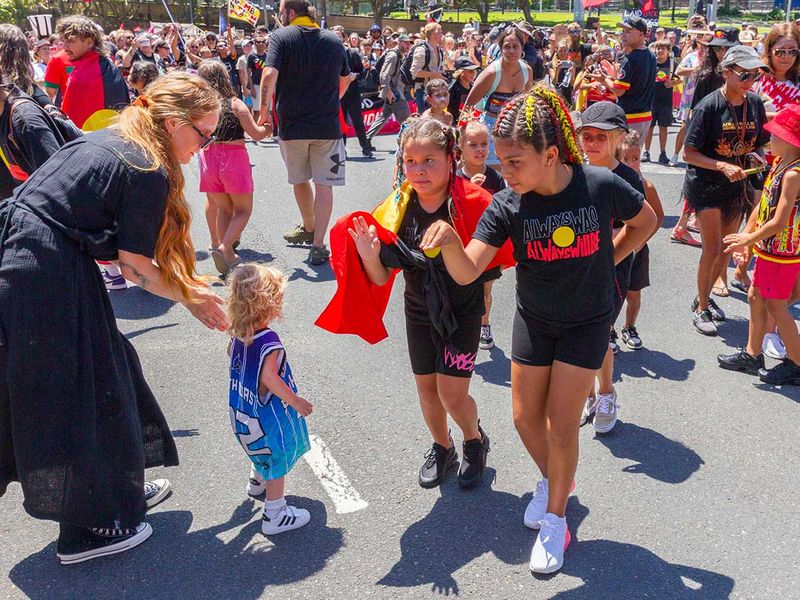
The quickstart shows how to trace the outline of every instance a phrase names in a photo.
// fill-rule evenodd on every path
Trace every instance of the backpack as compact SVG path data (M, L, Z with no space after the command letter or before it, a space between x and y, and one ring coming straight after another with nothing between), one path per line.
M431 55L431 50L429 45L424 42L420 42L411 48L407 55L404 58L400 70L400 78L403 84L407 86L413 86L416 82L423 81L423 79L413 77L411 73L411 68L413 61L413 56L416 49L421 45L424 47L425 57L423 68L422 70L428 70L430 65Z
M52 132L61 146L76 139L83 136L83 132L57 107L51 104L43 107L37 102L31 98L21 97L17 97L12 100L10 104L9 115L9 140L16 146L16 142L13 137L13 129L11 125L14 111L17 106L24 102L28 102L39 108L46 117L46 120L50 123Z
M397 65L396 63L395 73L392 74L392 79L394 79L398 69L400 69L402 65L402 56L399 50L394 48L385 52L376 62L373 68L379 77L381 72L387 56L390 52L396 53L398 58Z

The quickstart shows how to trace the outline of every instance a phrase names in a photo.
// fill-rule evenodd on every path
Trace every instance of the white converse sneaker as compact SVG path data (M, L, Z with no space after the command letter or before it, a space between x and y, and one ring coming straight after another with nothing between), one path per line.
M556 572L562 568L564 560L564 553L571 540L565 517L559 517L551 513L547 513L542 520L540 531L532 550L529 566L532 572L546 574Z
M596 411L593 422L593 426L596 433L608 433L613 429L617 421L617 411L618 407L616 390L612 388L612 394L602 394L598 393Z
M259 472L252 465L251 467L248 484L246 490L248 495L252 497L257 497L265 493L266 487L266 482Z
M594 418L596 412L598 399L592 396L588 396L583 409L581 419L579 425L581 427Z
M765 355L776 360L784 360L786 357L786 349L778 333L768 333L763 337L762 350Z
M265 535L273 535L302 527L310 521L310 515L309 511L286 504L275 516L269 517L265 508L262 514L262 533Z
M529 528L535 530L540 528L542 520L547 512L547 507L549 496L549 485L547 479L541 479L537 482L533 497L526 508L524 515L524 525ZM569 491L571 494L575 487L574 479L571 484Z

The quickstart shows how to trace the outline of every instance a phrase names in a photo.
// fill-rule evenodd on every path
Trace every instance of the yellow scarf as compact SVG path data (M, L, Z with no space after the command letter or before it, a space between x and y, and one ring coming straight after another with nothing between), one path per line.
M303 27L315 28L319 28L319 25L312 20L309 16L305 15L303 16L299 16L294 19L290 22L290 25L295 25Z

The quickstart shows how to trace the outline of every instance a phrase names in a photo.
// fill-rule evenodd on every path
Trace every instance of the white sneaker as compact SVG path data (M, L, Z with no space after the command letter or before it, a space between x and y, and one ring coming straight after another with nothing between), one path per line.
M258 497L265 493L266 489L266 482L261 474L256 470L254 466L251 467L248 484L246 490L248 495L252 497Z
M549 496L549 487L548 480L543 478L537 482L533 497L526 508L524 516L524 525L529 528L536 530L540 528L542 519L546 516ZM571 494L575 487L575 481L573 480L570 487L569 493Z
M596 411L593 422L593 426L596 433L608 433L613 429L617 421L617 411L618 407L616 390L612 388L612 394L602 394L598 393Z
M672 167L677 167L679 162L679 158L677 153L674 153L671 158L669 162L669 166Z
M546 574L556 572L562 568L564 560L564 553L571 540L565 517L558 517L554 514L548 512L542 520L540 531L532 550L529 566L532 572Z
M581 419L579 425L581 427L594 418L596 412L598 399L592 396L588 396L586 401L582 412Z
M768 333L763 337L762 350L765 355L771 358L779 360L784 360L786 357L786 349L778 333Z
M164 500L171 493L169 480L165 479L157 479L150 481L145 481L144 486L144 493L146 508L149 509L155 506Z
M275 516L271 517L267 516L266 508L262 514L262 533L265 535L273 535L302 527L310 521L310 515L309 511L286 504Z

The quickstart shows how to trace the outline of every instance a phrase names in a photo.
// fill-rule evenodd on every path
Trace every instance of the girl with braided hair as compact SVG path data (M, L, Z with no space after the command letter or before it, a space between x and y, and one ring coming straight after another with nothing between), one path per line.
M457 284L448 274L438 251L423 253L418 246L426 230L433 222L446 222L454 228L465 242L470 239L481 215L492 199L487 191L455 175L459 148L455 130L429 118L409 119L401 138L402 162L399 166L406 178L402 185L371 213L354 213L341 219L331 231L332 264L339 284L336 295L316 324L334 333L355 333L373 344L387 336L381 321L391 292L391 283L398 270L402 270L405 280L405 315L409 354L424 419L434 441L419 472L418 482L424 488L436 487L459 460L448 427L449 416L463 432L463 456L458 476L460 487L469 488L478 484L483 477L490 440L479 424L477 404L469 394L470 379L475 366L484 309L483 281L479 275L465 285ZM490 268L501 264L512 265L511 248L509 244Z
M446 268L456 283L466 285L478 278L503 244L511 240L517 265L517 310L513 324L511 381L514 422L518 433L542 475L524 515L524 525L540 531L531 553L530 568L535 573L553 573L561 568L570 539L564 514L577 465L579 420L583 406L606 352L613 305L614 266L645 240L656 223L654 212L644 204L644 196L609 170L583 165L573 126L562 100L552 90L539 86L511 100L499 115L493 134L503 175L510 187L495 195L467 246L443 220L429 227L420 245L425 252L441 249ZM621 234L612 240L612 219L624 222Z

